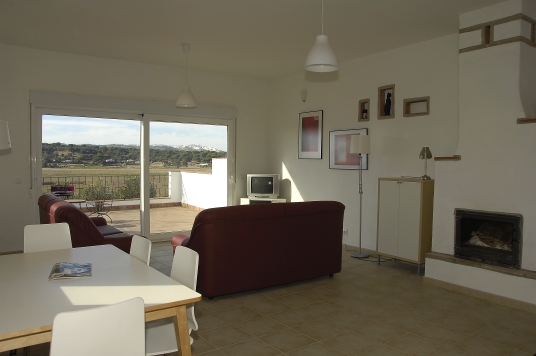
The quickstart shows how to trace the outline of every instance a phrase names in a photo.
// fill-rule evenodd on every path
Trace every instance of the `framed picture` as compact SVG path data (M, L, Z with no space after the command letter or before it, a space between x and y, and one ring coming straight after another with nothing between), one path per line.
M299 135L298 139L299 143L298 156L299 159L322 159L322 143L323 121L323 110L317 110L319 111L303 112L299 114Z
M363 128L361 129L356 129L333 131L329 131L329 144L330 150L329 155L330 159L329 164L329 168L332 169L359 170L359 169L368 170L368 154L363 154L360 161L360 155L358 154L350 153L350 143L352 135L368 135L368 128Z

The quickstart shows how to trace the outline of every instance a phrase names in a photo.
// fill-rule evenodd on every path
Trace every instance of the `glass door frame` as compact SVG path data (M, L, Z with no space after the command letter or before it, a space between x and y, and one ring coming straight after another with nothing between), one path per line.
M150 120L157 121L182 122L201 124L224 125L228 127L227 134L228 155L227 164L227 205L233 205L236 180L236 125L237 109L233 108L202 106L192 109L176 108L173 103L169 103L82 95L35 91L30 91L30 155L29 159L31 175L30 197L33 208L31 212L33 225L39 223L39 210L37 201L42 192L42 174L41 170L42 146L42 115L50 115L90 117L114 119L135 120L140 122L141 138L141 194L140 213L141 234L151 239L157 238L162 239L168 237L161 234L154 236L148 232L150 228L149 167L149 151L148 147L150 133L149 126Z

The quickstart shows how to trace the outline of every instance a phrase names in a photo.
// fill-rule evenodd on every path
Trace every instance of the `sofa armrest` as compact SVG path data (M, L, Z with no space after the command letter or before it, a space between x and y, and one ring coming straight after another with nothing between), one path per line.
M190 242L190 237L187 235L181 234L177 234L173 236L171 240L171 243L173 247L173 251L175 251L175 248L178 246L188 246L189 240Z
M90 217L90 220L97 226L102 226L107 225L107 222L105 218L100 216L96 217Z

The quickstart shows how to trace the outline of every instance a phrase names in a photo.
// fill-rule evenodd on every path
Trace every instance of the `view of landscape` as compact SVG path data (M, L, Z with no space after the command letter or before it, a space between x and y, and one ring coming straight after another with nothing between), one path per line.
M42 162L43 193L49 193L52 185L72 185L76 187L74 197L92 201L92 194L96 187L113 186L113 199L126 199L139 198L140 154L139 123L124 120L54 116L43 116ZM183 124L155 122L151 124L151 144L149 152L149 160L151 187L151 197L168 197L168 172L175 171L210 174L212 159L227 157L227 151L207 145L207 138L214 137L214 146L221 145L221 135L225 138L226 128L208 125ZM181 143L184 139L184 133L206 144L192 143ZM62 127L61 139L68 142L53 142ZM70 127L73 135L65 135L64 127ZM80 128L97 134L80 134Z

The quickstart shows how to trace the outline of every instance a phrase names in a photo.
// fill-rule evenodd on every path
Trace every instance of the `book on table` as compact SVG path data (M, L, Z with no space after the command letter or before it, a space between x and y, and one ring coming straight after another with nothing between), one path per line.
M66 279L73 279L78 278L91 277L91 271L92 263L80 263L62 262L58 262L53 265L51 272L49 276L49 280Z

